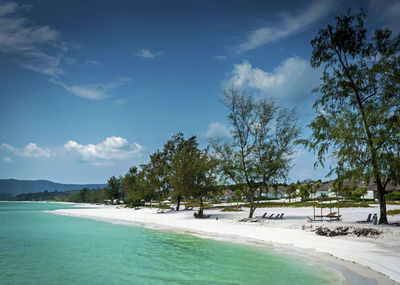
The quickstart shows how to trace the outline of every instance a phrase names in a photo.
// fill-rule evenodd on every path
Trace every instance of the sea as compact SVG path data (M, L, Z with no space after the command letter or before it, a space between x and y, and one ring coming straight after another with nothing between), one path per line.
M271 249L214 240L137 226L117 224L84 218L71 217L53 214L51 210L70 208L75 205L69 204L38 202L0 202L0 284L176 284L340 284L344 281L337 272L313 260Z

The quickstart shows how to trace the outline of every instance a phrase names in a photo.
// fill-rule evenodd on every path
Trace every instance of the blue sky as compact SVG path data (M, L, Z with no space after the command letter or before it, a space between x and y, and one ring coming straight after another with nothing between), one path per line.
M124 174L130 166L146 162L149 154L160 148L172 134L182 131L186 136L197 135L203 147L207 146L207 137L229 135L229 128L226 111L220 102L222 90L226 84L234 83L260 95L273 97L281 106L298 108L303 128L302 136L309 136L306 126L313 117L311 90L318 85L321 70L312 70L309 64L311 50L310 42L321 27L333 22L334 17L350 8L357 12L360 7L369 8L368 29L387 26L399 33L400 1L393 0L377 1L183 1L20 1L12 2L0 0L0 178L45 179L67 183L104 183L109 176ZM310 178L324 178L328 169L313 169L314 155L298 147L288 182Z

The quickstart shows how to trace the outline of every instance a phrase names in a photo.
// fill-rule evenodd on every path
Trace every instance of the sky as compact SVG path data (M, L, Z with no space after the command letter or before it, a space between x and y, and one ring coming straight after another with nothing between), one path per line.
M336 1L332 0L310 1L246 1L242 0L216 1L60 1L47 0L33 1L0 1L0 178L33 179L46 179L63 183L105 183L109 177L126 173L130 166L146 163L150 154L161 147L172 135L182 131L186 137L196 135L202 147L207 147L209 137L230 136L230 128L225 107L221 104L222 90L232 83L264 97L272 97L281 107L297 107L303 138L311 134L307 126L315 115L312 105L316 95L310 91L319 84L321 71L310 68L311 42L320 28L334 23L334 17L343 13L350 8L356 12L362 7L368 10L366 26L369 31L378 28L388 27L398 33L400 28L400 0ZM314 169L315 155L296 145L292 169L286 182L308 179L327 179L328 167Z

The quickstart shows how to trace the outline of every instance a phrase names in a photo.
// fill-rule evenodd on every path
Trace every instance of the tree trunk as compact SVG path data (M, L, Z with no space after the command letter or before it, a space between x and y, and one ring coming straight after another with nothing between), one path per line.
M200 197L200 202L199 213L199 217L202 218L204 214L203 215L204 210L203 201L202 202L202 197Z
M385 194L385 190L381 184L382 183L378 183L377 185L378 191L378 199L380 206L380 213L379 224L388 224L386 209L386 202L384 194Z
M176 211L179 211L180 205L180 204L182 197L179 195L178 194L177 201Z
M248 197L250 206L249 217L249 218L253 218L254 210L255 212L254 201L254 197Z

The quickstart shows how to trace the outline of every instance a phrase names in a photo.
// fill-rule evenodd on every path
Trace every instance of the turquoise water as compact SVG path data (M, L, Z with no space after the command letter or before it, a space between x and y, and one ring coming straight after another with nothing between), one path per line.
M153 230L140 227L114 224L87 219L55 215L44 211L72 207L68 205L49 203L24 203L0 202L0 284L7 284L336 284L340 282L337 275L328 269L300 258L258 248L216 241L185 235Z

